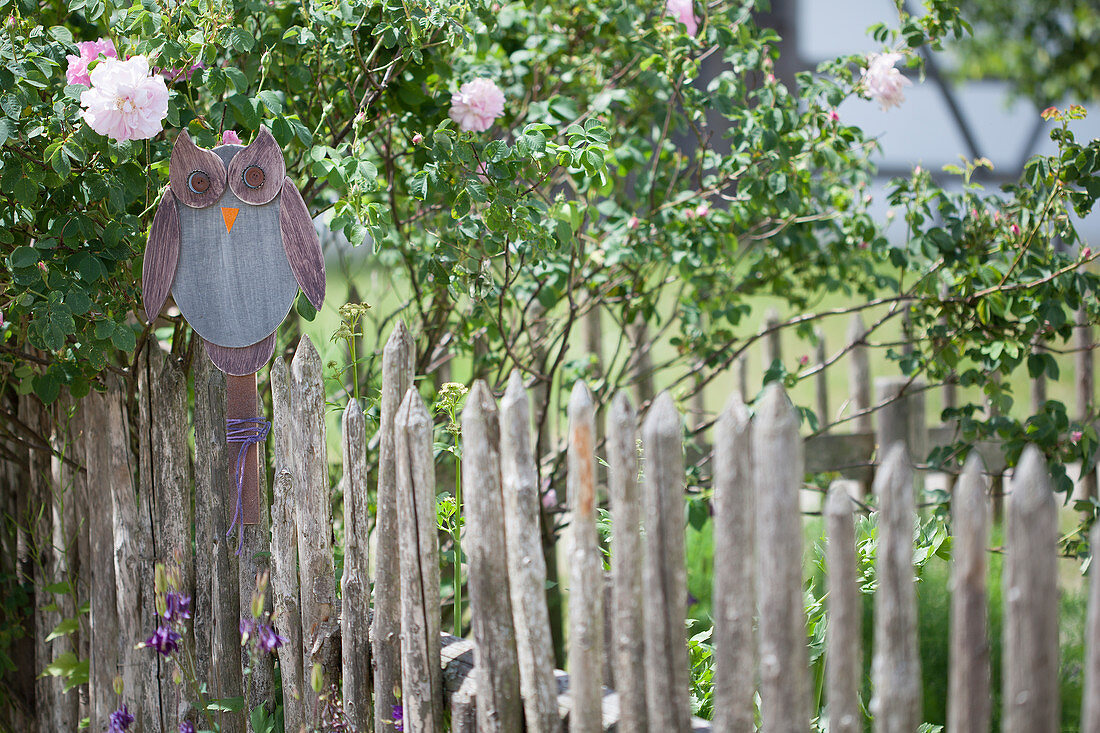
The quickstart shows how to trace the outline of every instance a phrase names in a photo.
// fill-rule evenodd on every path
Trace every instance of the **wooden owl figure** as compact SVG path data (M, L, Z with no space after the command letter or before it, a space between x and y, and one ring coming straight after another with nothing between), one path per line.
M228 376L227 441L242 443L234 476L238 491L238 506L234 522L259 522L258 473L255 444L263 440L269 423L258 416L255 373L273 357L275 332L296 300L299 288L318 310L325 295L325 269L319 239L301 194L286 175L283 154L271 133L263 126L250 145L222 145L210 150L197 147L185 131L175 141L169 164L169 181L153 220L144 257L142 283L144 307L150 323L158 317L170 292L182 315L204 341L211 361Z

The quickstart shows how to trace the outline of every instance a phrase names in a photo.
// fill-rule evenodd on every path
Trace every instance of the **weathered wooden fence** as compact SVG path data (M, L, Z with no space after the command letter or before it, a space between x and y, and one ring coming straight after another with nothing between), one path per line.
M269 377L274 427L270 513L245 528L242 552L226 534L235 498L230 476L236 453L225 442L225 378L199 353L189 415L188 380L179 359L151 350L144 355L133 408L120 382L82 401L71 422L54 421L54 454L34 449L0 469L0 495L15 530L4 534L3 569L33 584L35 615L13 653L21 672L11 678L0 726L19 732L72 731L83 716L100 732L119 703L127 703L140 731L175 731L183 718L196 719L193 695L172 681L166 662L135 645L158 625L153 600L154 562L175 562L193 602L194 667L212 697L271 707L279 678L286 731L316 724L321 699L309 681L317 675L341 691L348 724L361 731L440 731L447 716L453 731L622 731L712 730L712 723L691 717L686 632L683 420L667 392L654 399L641 423L625 394L614 397L604 429L612 533L607 581L596 523L599 500L596 413L589 389L578 382L569 401L567 493L568 674L553 668L535 457L530 434L528 394L518 373L510 378L500 406L484 381L473 384L462 417L462 467L472 638L460 639L440 632L440 568L432 419L413 382L413 340L400 324L385 347L376 512L369 512L364 414L354 402L343 412L343 570L337 592L322 366L314 346L304 337L291 363L276 358ZM812 708L803 599L799 489L823 443L802 444L795 410L778 384L770 386L750 411L735 394L714 429L715 631L714 730L808 730ZM1008 502L1005 580L1004 730L1037 733L1058 731L1057 527L1047 467L1038 451L1029 447L1016 469ZM921 719L920 677L912 539L917 497L904 432L895 425L873 484L879 515L871 710L876 731L913 733ZM991 706L985 558L990 519L988 482L976 453L968 461L955 489L949 731L988 731ZM853 521L853 481L833 484L825 506L829 591L825 689L829 731L861 731L862 640ZM270 658L243 675L239 627L261 572L271 573L268 604L287 643L278 650L278 679ZM1090 605L1084 731L1100 731L1100 575L1093 572ZM66 692L66 676L37 676L39 670L87 658L89 681ZM24 397L20 420L48 430L47 416ZM222 731L244 731L252 726L241 713L220 712ZM90 598L88 616L78 616L75 603Z

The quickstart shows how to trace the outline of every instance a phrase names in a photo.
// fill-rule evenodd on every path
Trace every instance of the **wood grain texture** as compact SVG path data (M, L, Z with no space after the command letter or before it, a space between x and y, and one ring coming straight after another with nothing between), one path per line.
M987 546L991 516L991 507L988 497L988 483L982 475L982 460L977 452L972 451L954 488L951 505L953 544L952 548L949 692L947 704L947 733L989 733L991 718L991 695L990 642L988 637Z
M142 293L147 322L153 323L162 309L169 293L175 276L179 256L180 240L180 221L175 199L170 185L165 188L157 208L151 228L143 259L142 282Z
M344 566L341 578L341 603L342 682L345 713L354 730L367 731L371 725L371 657L369 639L370 580L369 573L369 507L367 441L364 415L358 400L351 399L345 409L342 422L344 509Z
M863 720L859 697L862 680L863 649L862 620L862 600L859 588L852 498L862 493L856 481L838 480L831 483L824 507L828 593L827 598L828 625L826 631L826 696L830 733L863 733Z
M878 521L878 544L874 567L879 583L874 598L874 627L872 668L871 672L873 692L870 707L874 717L873 730L877 733L912 733L920 726L922 701L921 666L918 643L916 582L913 566L913 535L916 510L913 476L904 444L896 442L887 451L872 488L879 502Z
M568 446L568 497L570 513L567 550L570 570L568 644L568 669L574 684L570 728L571 733L598 733L601 729L600 691L602 686L603 628L603 564L596 525L595 432L595 412L591 394L583 381L577 381L573 388L568 408L569 431Z
M443 704L441 671L440 564L436 515L432 417L414 385L408 390L395 419L396 476L398 493L399 545L401 585L402 671L402 701L405 727L411 731L441 731L443 727Z
M648 729L646 708L644 626L642 591L643 552L641 530L641 500L638 481L637 417L626 393L620 390L613 399L606 420L608 483L612 528L611 549L612 597L613 614L609 632L612 637L612 653L616 670L615 685L622 702L621 730L625 733L641 733Z
M163 367L164 353L155 339L150 339L140 354L137 369L138 415L138 476L139 504L143 508L142 517L151 526L154 554L145 561L146 567L145 577L154 572L152 565L158 557L157 553L164 541L162 524L158 521L154 461L154 432L153 425L155 410L153 395L155 384ZM171 707L169 690L158 685L145 685L146 695L142 709L153 713L153 721L141 719L143 729L158 730L165 728L165 711ZM149 655L149 677L167 674L168 660L161 661L160 655ZM156 613L153 594L144 594L141 600L144 618L153 618ZM85 431L94 433L92 426L87 424Z
M150 382L152 390L151 417L153 415L151 453L156 518L161 528L160 540L156 547L157 559L178 568L180 575L180 591L190 596L194 596L194 574L192 533L194 525L193 506L191 499L191 460L188 436L188 386L182 364L175 356L167 355L159 371ZM184 693L182 687L162 692L167 701L162 700L165 727L170 730L179 726L178 714L185 711L189 693ZM184 644L194 645L193 629L187 628Z
M762 732L783 733L806 730L809 723L810 693L802 587L802 534L800 513L791 509L798 506L799 491L804 475L803 445L798 433L799 419L782 386L772 382L758 402L752 430L753 461L756 513L756 537L771 544L769 550L756 554Z
M715 676L714 681L714 721L717 730L751 731L753 727L756 657L756 642L753 626L755 610L755 516L752 489L752 455L750 415L739 394L734 393L716 422L714 442L714 551L715 555L713 599Z
M1028 445L1015 468L1008 502L1003 596L1005 600L1003 638L1003 730L1007 733L1056 733L1060 722L1058 610L1058 546L1057 507L1051 490L1050 477L1043 454L1033 445Z
M413 381L415 348L411 335L403 322L398 321L383 350L382 387L379 427L380 440L376 511L376 547L385 548L375 559L374 616L372 623L372 641L375 699L375 733L387 733L394 730L391 713L393 705L399 703L394 691L401 681L400 599L401 595L398 555L392 549L398 546L398 521L397 512L395 418L403 396Z
M338 623L332 543L331 496L329 485L325 417L325 391L321 358L308 336L303 336L291 364L291 405L294 416L295 436L293 469L296 505L303 640L303 670L309 670L315 662L321 664L326 684L334 682L339 678L339 647L333 637L338 635ZM308 688L304 693L307 709L313 709L317 696Z
M227 177L225 165L220 157L212 151L197 147L185 131L177 136L170 159L169 168L170 185L177 199L187 206L193 208L204 208L217 202L225 190ZM204 193L199 194L192 191L188 184L189 175L196 170L207 174L211 187Z
M291 406L291 386L289 370L285 359L279 356L271 367L269 379L271 388L273 420L274 467L276 474L273 486L272 527L272 583L275 617L287 641L278 651L283 690L285 730L297 732L306 720L304 667L298 565L296 487L291 469L295 464L294 448L297 439L293 425L294 416ZM359 730L368 730L363 725Z
M287 258L296 279L302 291L313 306L319 310L324 300L325 290L325 265L319 239L306 205L294 183L286 177L282 186L282 195L280 199L280 227Z
M147 575L153 571L152 563L153 553L151 524L148 520L147 508L139 507L137 490L133 483L130 470L117 472L111 484L111 498L114 522L116 605L120 638L119 655L119 673L122 677L124 690L135 700L149 700L147 686L155 686L156 663L147 650L134 648L134 642L148 637L149 629L157 626L157 619L146 616L152 604L141 600L152 592ZM100 427L109 432L129 436L128 422L119 394L113 394L108 424ZM135 714L147 730L159 721L159 716L142 706ZM181 419L187 420L186 411Z
M53 661L53 644L45 639L60 620L53 595L43 589L52 581L48 577L57 549L52 545L53 521L51 509L50 452L31 447L28 452L29 478L28 482L30 514L26 519L34 549L35 560L34 566L33 609L28 609L33 617L34 633L34 665L36 670L42 670ZM35 696L35 714L42 729L56 728L57 695L60 691L48 675L37 675L34 682ZM19 419L39 435L49 436L51 432L51 420L47 409L34 394L19 396Z
M265 127L261 126L254 140L247 146L237 152L230 162L228 170L228 184L233 193L244 202L255 205L261 205L270 201L279 193L285 174L285 163L283 153L270 131ZM256 166L263 170L265 177L264 183L259 188L251 188L243 181L243 173L249 166Z
M1094 560L1089 569L1089 591L1086 634L1086 655L1084 669L1084 682L1081 724L1082 733L1100 733L1100 572L1096 563L1100 558L1100 525L1095 523L1089 537Z
M528 732L533 733L556 733L560 730L553 673L554 659L546 594L546 566L540 539L538 477L530 436L531 425L528 395L518 370L513 370L500 409L502 490L505 510L505 525L513 617L516 633L521 686Z
M91 727L94 731L106 729L110 713L115 709L112 682L118 668L119 621L117 613L113 534L113 506L110 489L114 476L127 469L125 459L128 436L107 432L103 426L109 425L112 411L121 398L116 389L104 394L92 391L86 399L86 420L88 425L98 427L85 431L86 464L88 475L89 506L99 509L89 512L90 558L90 612L91 650L89 692L91 699L89 707Z
M518 660L511 602L500 476L499 419L495 402L485 381L477 380L469 393L461 416L463 446L462 465L462 481L465 497L463 509L467 530L466 548L469 564L468 580L478 681L477 718L481 733L508 733L521 730L522 708L520 693Z
M275 348L275 334L273 333L256 344L246 347L223 347L204 340L204 344L209 358L217 367L228 375L235 376L242 376L253 375L271 359Z
M643 446L645 461L643 501L645 534L643 576L647 594L644 603L647 716L651 730L682 733L690 728L689 669L685 623L687 603L683 501L684 479L681 417L669 393L665 390L655 399L642 427Z
M226 538L231 516L230 493L235 503L235 488L230 475L230 449L225 440L227 395L226 376L199 352L195 376L194 428L195 432L195 471L196 593L194 603L193 622L198 652L199 679L207 680L213 698L222 699L239 696L244 688L239 648L240 595L236 591L238 583L238 561L236 555L236 537ZM225 733L239 733L244 727L242 715L222 714L219 722ZM288 635L280 625L280 634Z

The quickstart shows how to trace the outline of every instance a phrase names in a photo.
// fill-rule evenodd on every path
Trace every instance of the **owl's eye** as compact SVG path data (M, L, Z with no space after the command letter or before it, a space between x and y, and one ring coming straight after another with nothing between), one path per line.
M255 165L249 165L242 173L242 179L246 186L251 189L259 189L264 185L266 176L262 168Z
M211 189L211 181L209 176L205 173L201 171L194 171L190 173L187 182L188 188L193 192L197 194L205 194Z

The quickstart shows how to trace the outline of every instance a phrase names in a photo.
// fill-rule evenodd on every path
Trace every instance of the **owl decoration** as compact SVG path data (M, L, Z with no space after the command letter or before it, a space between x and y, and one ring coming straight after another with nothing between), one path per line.
M320 309L325 293L325 269L319 239L301 194L285 173L284 155L270 132L263 127L248 146L228 144L209 149L198 148L185 131L176 138L169 164L169 180L153 220L144 257L142 285L144 307L150 324L158 317L170 293L182 316L204 341L210 360L228 376L227 441L241 444L233 476L239 493L233 525L259 522L258 452L254 446L264 440L270 423L259 417L255 373L273 357L276 330L290 311L300 289L314 307Z

